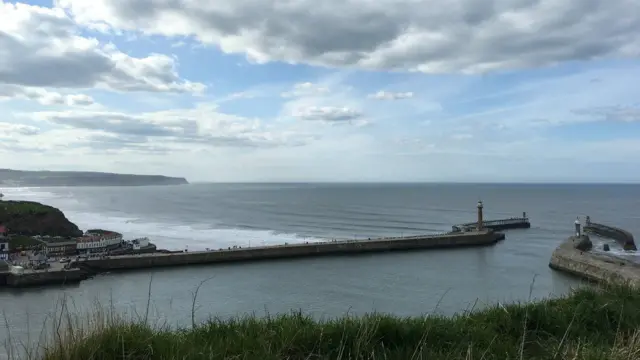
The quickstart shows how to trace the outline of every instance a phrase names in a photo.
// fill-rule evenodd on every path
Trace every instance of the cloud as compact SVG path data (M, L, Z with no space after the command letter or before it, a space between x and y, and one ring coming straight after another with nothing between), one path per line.
M83 94L69 94L67 95L51 91L41 88L20 86L16 85L0 84L0 99L24 99L36 101L43 105L58 105L81 106L88 106L95 103L94 99L90 96Z
M408 99L413 97L414 96L413 92L395 92L378 91L378 92L374 94L370 94L368 97L373 99L382 100L391 100Z
M130 56L120 51L113 44L103 45L96 39L82 36L71 18L61 9L53 9L17 3L17 5L0 1L0 84L31 87L74 88L86 88L99 87L122 91L185 92L200 92L206 87L202 84L183 80L178 76L176 61L170 56L155 54L140 58ZM86 102L86 98L82 100L75 98L81 102Z
M320 5L310 0L304 0L282 4L273 0L260 1L246 0L207 2L196 0L171 1L161 0L57 0L56 4L70 12L78 22L104 29L132 31L178 37L191 36L203 43L217 46L226 53L240 53L257 62L280 61L337 67L355 67L380 70L407 70L435 73L453 72L478 73L494 70L548 66L562 62L615 57L637 57L640 53L640 24L637 20L640 5L636 0L584 1L560 0L528 0L479 2L475 0L454 0L444 4L437 0L351 1L327 0Z
M329 88L322 86L309 82L305 82L303 83L299 83L294 85L292 90L282 93L281 96L285 98L290 98L307 96L314 96L321 95L329 93Z
M318 121L334 123L337 122L348 122L361 119L363 117L363 113L357 110L348 107L312 106L295 109L292 116L298 119L308 121Z
M0 122L0 138L10 138L15 135L28 136L35 135L39 133L40 129L36 127L22 124L8 123L4 122Z
M45 111L22 114L22 116L32 120L60 126L64 129L75 131L75 146L85 146L97 149L118 149L135 148L176 149L214 147L227 147L231 148L297 146L304 144L312 139L308 135L262 125L260 121L217 112L215 107L204 105L190 109L180 109L134 114L120 112L75 110L63 111Z
M598 121L636 122L640 122L640 107L622 106L611 106L607 107L593 107L573 110L574 114L593 120Z

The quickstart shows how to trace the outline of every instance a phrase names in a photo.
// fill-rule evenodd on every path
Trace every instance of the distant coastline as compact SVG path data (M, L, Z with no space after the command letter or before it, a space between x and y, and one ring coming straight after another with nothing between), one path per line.
M68 186L140 186L163 185L182 185L190 183L185 178L179 177L171 177L160 175L146 175L124 174L100 172L68 171L30 171L7 169L0 169L0 186L7 187L45 187Z

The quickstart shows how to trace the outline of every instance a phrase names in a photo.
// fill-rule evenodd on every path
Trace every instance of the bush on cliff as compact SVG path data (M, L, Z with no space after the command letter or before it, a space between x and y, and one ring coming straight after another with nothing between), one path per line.
M258 360L295 359L429 359L433 360L476 359L534 359L631 360L640 359L640 291L624 287L613 287L605 289L581 289L564 298L523 305L495 306L484 310L452 317L429 316L412 318L399 318L383 315L370 315L359 318L347 317L320 323L300 314L264 318L248 317L227 321L213 320L189 329L170 329L166 327L148 326L144 320L127 320L110 315L93 318L91 327L81 327L75 322L46 349L43 358L48 360L135 359L254 359Z
M71 237L81 236L82 232L76 225L67 219L62 211L54 207L35 202L25 201L0 201L0 224L6 226L10 234L17 234L29 236L40 235Z

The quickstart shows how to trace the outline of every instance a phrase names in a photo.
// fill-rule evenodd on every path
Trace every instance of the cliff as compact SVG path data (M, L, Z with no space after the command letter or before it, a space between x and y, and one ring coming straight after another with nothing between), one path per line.
M36 202L22 201L0 201L0 224L4 225L7 229L9 234L18 234L31 236L36 235L44 235L70 237L82 236L82 232L75 223L70 222L60 210L56 208Z
M97 172L53 171L27 171L7 169L0 169L0 186L13 186L17 187L34 186L41 186L45 187L58 186L137 186L160 185L175 185L188 184L188 181L184 178L169 177L160 175L146 175L124 174Z

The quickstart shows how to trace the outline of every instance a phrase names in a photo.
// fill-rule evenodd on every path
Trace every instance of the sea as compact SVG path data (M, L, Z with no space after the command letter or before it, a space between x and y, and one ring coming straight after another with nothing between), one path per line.
M146 236L160 248L191 251L239 246L247 247L332 239L354 239L439 233L451 230L451 225L475 221L477 200L483 200L485 220L515 217L527 212L532 228L506 231L506 240L491 247L374 254L161 269L103 274L75 285L0 290L0 303L3 319L0 329L0 343L5 345L5 358L11 346L41 343L61 306L79 316L105 307L126 316L143 316L158 325L181 327L213 317L226 318L249 315L264 316L298 311L320 319L377 312L405 316L434 314L451 315L488 306L560 296L581 285L581 281L548 269L548 262L554 248L573 233L576 217L590 216L593 221L617 226L640 235L640 185L574 184L202 184L174 186L17 188L0 188L6 200L25 200L42 202L59 208L82 229L101 228L122 232L127 239ZM624 252L615 242L596 239L597 249L607 241L615 254L637 260L636 254Z

